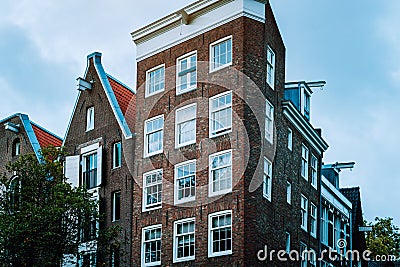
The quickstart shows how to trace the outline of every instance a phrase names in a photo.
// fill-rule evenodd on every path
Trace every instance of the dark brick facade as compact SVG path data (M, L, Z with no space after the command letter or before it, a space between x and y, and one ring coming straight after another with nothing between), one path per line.
M307 141L288 121L283 114L281 102L284 97L285 73L285 48L270 7L267 3L266 8L266 24L244 17L239 18L138 62L137 71L137 139L135 157L135 184L133 194L133 239L132 254L133 266L141 266L141 250L142 228L152 225L162 224L162 266L287 266L280 262L260 262L257 258L257 252L266 245L271 250L285 249L285 231L291 232L291 249L299 250L300 241L318 252L318 240L301 229L300 195L305 194L310 202L319 205L319 190L314 189L310 183L311 178L306 181L300 174L302 143L309 147L309 162L313 153L317 158L320 166L322 155L315 152ZM174 164L197 158L196 187L207 187L209 180L208 156L216 151L221 151L233 148L233 174L242 174L241 168L245 166L244 174L238 177L233 176L233 185L232 192L210 202L206 190L197 190L195 207L177 207L173 205ZM209 74L199 67L198 85L196 90L176 96L176 72L175 67L177 58L196 49L198 62L209 61L209 48L211 43L230 35L232 39L233 68L242 72L261 90L264 98L259 98L246 86L251 82L241 77L236 77L234 73L219 71ZM208 214L224 210L232 210L232 255L213 257L208 257ZM222 136L209 139L208 98L233 88L233 132ZM173 227L174 221L195 216L196 229L195 236L196 256L194 261L173 264ZM175 109L193 102L197 102L197 115L196 144L178 149L174 146ZM142 212L142 186L143 173L163 168L163 203L161 209ZM163 153L144 159L144 121L162 113L165 119ZM263 197L262 186L253 192L248 192L252 178L262 179L262 166L257 167L266 155L273 163L272 202ZM165 63L165 92L145 98L146 71ZM264 122L260 125L255 117L265 118L265 98L267 98L275 106L275 132L274 145L270 145L264 138ZM268 45L273 48L276 56L275 91L266 84L266 49ZM292 183L292 205L286 202L286 180ZM287 150L287 130L289 126L293 132L293 151ZM221 72L227 86L213 85L213 80ZM249 161L246 167L244 146L248 139L250 148ZM214 149L204 150L205 144L212 144ZM243 96L252 106L244 104ZM299 263L287 263L288 267Z
M130 258L131 223L132 191L132 177L131 173L133 162L132 156L133 154L134 137L127 139L124 136L112 109L109 101L93 63L93 56L88 61L88 68L85 79L94 81L92 89L80 92L76 105L75 111L72 115L64 145L69 155L80 155L80 149L86 145L94 143L99 143L103 147L102 170L102 183L99 191L100 195L100 210L104 215L104 220L105 226L118 225L123 229L118 239L122 246L120 247L121 266L129 266ZM117 191L121 192L120 220L112 222L112 194ZM112 163L113 153L113 145L117 142L122 142L122 163L121 167L113 169ZM86 131L86 112L89 107L94 107L94 129L90 131ZM104 266L109 266L109 255L99 255L98 261L107 264ZM134 103L134 99L125 99L134 106L125 107L125 110L130 109L135 109Z

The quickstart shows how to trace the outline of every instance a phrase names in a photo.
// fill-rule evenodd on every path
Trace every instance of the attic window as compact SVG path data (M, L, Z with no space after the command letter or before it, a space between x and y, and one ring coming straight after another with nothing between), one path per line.
M87 109L87 116L86 127L86 131L89 131L94 129L94 107L92 106Z
M20 151L21 147L20 140L21 139L17 138L13 141L12 150L12 156L16 156L20 155Z

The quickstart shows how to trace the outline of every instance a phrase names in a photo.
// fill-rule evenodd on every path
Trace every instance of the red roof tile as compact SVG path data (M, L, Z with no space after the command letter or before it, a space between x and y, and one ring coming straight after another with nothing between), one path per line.
M112 77L108 76L108 79L111 86L114 92L116 98L123 114L125 115L127 111L134 94L131 90L119 82L113 79Z
M32 123L31 124L36 136L38 141L40 145L40 147L44 147L47 146L52 145L56 147L60 147L62 144L62 139L44 130L36 125Z
M136 98L134 92L126 86L111 76L107 75L108 79L118 103L128 125L132 132L136 131L135 130L136 103Z

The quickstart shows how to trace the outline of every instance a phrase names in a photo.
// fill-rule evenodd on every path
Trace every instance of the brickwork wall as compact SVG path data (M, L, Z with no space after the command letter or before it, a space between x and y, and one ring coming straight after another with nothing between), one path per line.
M100 143L103 147L102 185L100 189L101 207L105 217L105 226L118 225L122 227L122 231L119 239L121 243L121 258L122 266L129 266L130 258L131 223L132 189L132 178L131 171L134 140L125 140L108 100L91 59L86 78L88 80L94 80L93 88L82 92L78 101L75 112L72 116L71 124L65 140L65 146L69 155L79 155L79 146L97 140L101 140ZM112 223L112 194L117 191L121 191L121 220ZM113 144L120 141L122 142L122 167L114 169L112 168ZM86 132L86 112L88 108L94 106L94 129L90 131ZM106 259L101 259L106 262L107 267L110 261L106 255Z

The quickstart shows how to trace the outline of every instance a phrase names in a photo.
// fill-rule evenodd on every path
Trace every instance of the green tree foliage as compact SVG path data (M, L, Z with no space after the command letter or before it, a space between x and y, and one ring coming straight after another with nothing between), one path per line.
M42 158L40 162L33 154L23 155L17 160L7 165L8 174L4 175L0 180L0 265L13 266L59 266L64 254L72 254L77 255L79 246L82 239L83 229L89 229L93 224L93 220L100 221L98 203L86 189L81 187L72 187L65 178L63 174L63 167L58 159L63 157L62 150L49 146L41 151ZM105 243L113 239L118 233L117 229L109 229L92 237Z
M400 256L400 238L399 227L393 224L393 218L380 218L376 217L374 223L370 223L367 225L373 226L372 232L368 233L366 238L367 248L375 255L392 255L398 257Z

